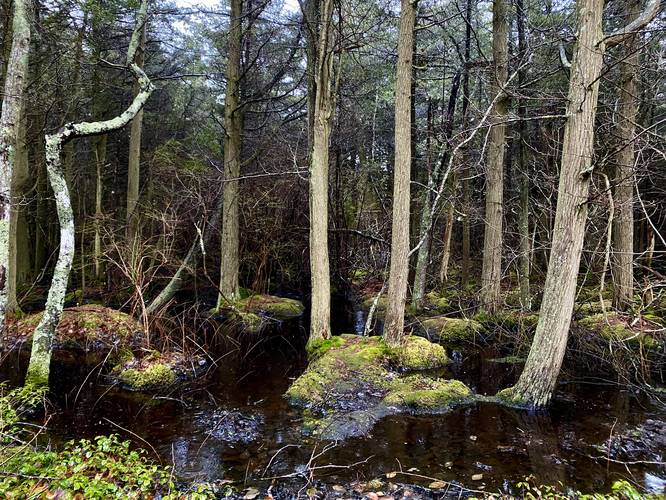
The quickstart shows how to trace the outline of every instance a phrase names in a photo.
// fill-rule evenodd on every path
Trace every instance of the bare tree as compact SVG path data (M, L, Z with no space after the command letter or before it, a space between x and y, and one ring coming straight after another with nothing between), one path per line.
M139 113L153 92L154 87L147 75L135 62L135 56L140 44L141 36L147 16L147 0L143 0L137 13L136 24L128 48L125 68L130 70L141 88L130 105L122 114L109 120L92 122L68 123L54 134L46 136L46 157L49 180L54 193L60 228L60 248L44 313L34 333L31 354L26 381L26 385L41 386L48 385L53 338L62 314L64 300L74 255L74 220L69 191L63 170L61 157L63 146L74 138L101 135L124 127Z

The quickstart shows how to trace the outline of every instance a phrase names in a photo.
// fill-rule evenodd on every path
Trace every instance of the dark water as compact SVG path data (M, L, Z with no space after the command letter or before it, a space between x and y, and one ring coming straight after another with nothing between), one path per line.
M203 379L159 398L127 393L108 386L90 357L91 364L83 364L80 359L60 357L54 368L54 401L45 438L57 445L64 440L115 432L148 449L152 448L165 464L174 464L179 480L188 481L227 479L265 487L274 476L295 491L307 481L297 475L308 464L324 468L314 469L314 478L331 485L384 477L387 472L402 470L413 474L396 477L396 481L427 485L433 480L414 476L421 475L492 491L512 491L516 482L534 474L536 484L563 484L582 491L608 491L613 481L624 477L652 492L665 492L666 470L658 464L633 464L627 466L605 460L606 450L595 448L609 438L653 419L663 421L666 417L659 407L626 391L609 385L564 384L553 407L547 412L537 414L511 410L491 404L479 404L439 416L393 416L380 421L370 436L332 445L303 436L299 431L300 413L288 407L282 396L293 378L303 370L302 331L295 325L257 346L252 338L245 339L239 349L225 355L232 344L224 342L211 350L218 355L216 364ZM489 361L499 353L488 350L470 355L454 354L456 361L449 371L479 393L492 394L515 381L521 367ZM1 378L18 384L25 367L25 356L14 353L5 356L0 373ZM653 450L649 460L662 463L666 450ZM482 480L471 480L475 474L483 474Z

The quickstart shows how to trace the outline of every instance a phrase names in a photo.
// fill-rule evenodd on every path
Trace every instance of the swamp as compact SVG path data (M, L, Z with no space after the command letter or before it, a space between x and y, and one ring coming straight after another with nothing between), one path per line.
M628 500L666 497L666 10L659 0L5 0L0 0L0 448L0 497L11 499L450 499L454 498Z

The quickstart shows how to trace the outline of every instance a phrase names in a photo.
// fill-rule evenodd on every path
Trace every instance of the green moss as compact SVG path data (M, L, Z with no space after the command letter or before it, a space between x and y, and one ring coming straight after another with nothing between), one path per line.
M619 341L637 344L642 344L651 347L658 345L659 342L653 337L644 332L633 330L622 316L616 312L611 312L606 314L601 313L588 316L577 321L578 326L597 333L603 338L610 341Z
M116 345L119 340L121 344L132 341L134 337L142 332L142 327L134 318L123 312L97 305L86 305L64 309L60 323L56 330L56 343L61 346L69 346L88 347L97 343L101 345ZM31 337L34 330L41 320L44 313L40 312L25 317L16 322L10 329L11 334L25 338Z
M583 303L575 309L577 313L586 316L601 313L608 312L612 311L612 304L611 300L604 300L602 308L602 303L598 300L595 301L587 302Z
M476 336L482 331L482 327L480 323L474 320L458 318L451 318L443 316L436 316L438 317L427 318L420 322L422 326L428 334L439 338L440 342L453 344L461 342L473 342Z
M331 394L344 392L358 382L382 385L385 372L384 366L387 360L388 348L380 337L364 337L353 335L344 335L324 341L320 349L323 353L311 362L308 368L288 389L286 396L292 403L301 406L309 406L322 403Z
M334 347L341 347L344 343L343 337L338 336L333 336L328 339L321 339L314 342L308 345L307 349L308 353L308 357L312 360L316 359L320 357L325 354L329 350Z
M439 294L433 291L426 294L425 298L426 300L426 305L431 308L442 311L449 307L449 301L447 297Z
M402 369L409 371L423 370L437 368L444 366L449 361L445 351L441 345L432 343L425 338L414 336L409 336L404 339L403 344L399 347L390 350L389 355L392 364Z
M396 380L384 399L385 403L392 406L402 406L417 410L437 410L446 408L452 404L461 402L471 397L471 390L461 382L456 380L431 379L417 375L413 375Z
M368 277L370 273L367 269L355 269L351 271L351 277L352 281L361 281Z
M141 369L137 368L129 368L120 372L119 379L125 384L132 389L137 390L158 389L171 387L176 382L177 378L175 371L170 367L161 363L155 363Z

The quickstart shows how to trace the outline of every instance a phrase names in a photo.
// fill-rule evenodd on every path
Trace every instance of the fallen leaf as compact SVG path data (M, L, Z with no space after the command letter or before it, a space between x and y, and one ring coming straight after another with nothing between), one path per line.
M387 474L386 472L386 477L390 479L391 478L392 478L396 477L397 473L398 472L388 472Z
M340 485L333 485L332 488L335 492L342 493L346 491L344 487Z
M254 500L257 496L258 498L260 491L255 488L249 488L246 492L243 498L243 500Z
M470 435L469 438L470 440L475 441L477 440L477 436L475 435Z
M443 481L434 481L429 484L429 488L434 489L442 489L446 487L447 485L447 483Z
M483 479L483 474L475 474L470 478L474 481L479 481Z
M370 492L366 494L366 498L370 499L371 500L379 500L379 496L375 493L374 492Z

